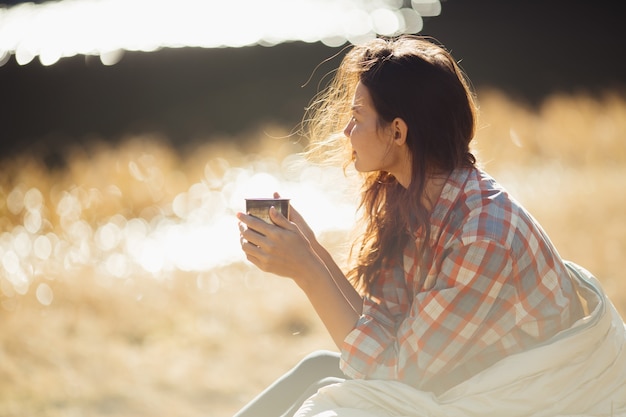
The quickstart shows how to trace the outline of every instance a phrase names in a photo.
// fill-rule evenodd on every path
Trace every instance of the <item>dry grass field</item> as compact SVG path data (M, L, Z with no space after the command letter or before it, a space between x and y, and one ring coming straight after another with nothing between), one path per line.
M310 350L334 347L303 296L289 281L260 273L245 262L238 250L238 233L234 213L242 208L245 195L280 190L308 218L322 240L343 260L354 201L340 170L322 170L303 164L292 164L299 145L258 132L238 147L215 138L210 143L180 155L156 137L132 137L115 147L98 144L70 152L65 168L49 171L37 158L28 155L0 164L0 417L117 417L128 416L227 417ZM476 148L483 166L524 204L544 226L562 255L594 272L621 313L626 314L626 210L626 101L623 96L608 94L598 98L582 95L551 97L538 107L523 106L494 91L480 92L482 110ZM282 135L280 128L267 127L274 137Z

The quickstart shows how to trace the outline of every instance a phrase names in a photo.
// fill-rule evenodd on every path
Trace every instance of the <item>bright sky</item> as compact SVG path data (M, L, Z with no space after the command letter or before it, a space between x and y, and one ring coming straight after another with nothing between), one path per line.
M422 17L440 15L441 9L440 0L236 0L64 0L46 2L39 4L27 3L10 7L0 7L0 65L5 64L13 54L19 64L24 65L36 58L44 65L52 65L62 58L77 55L99 55L104 65L112 65L119 61L124 50L151 51L166 47L238 47L258 44L269 46L288 41L323 42L330 46L339 46L347 42L357 43L378 35L390 35L421 32L423 24Z

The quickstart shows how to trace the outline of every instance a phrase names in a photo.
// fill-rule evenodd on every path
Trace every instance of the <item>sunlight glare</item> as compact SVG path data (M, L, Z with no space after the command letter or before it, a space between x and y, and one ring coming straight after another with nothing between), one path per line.
M139 265L145 270L156 276L164 267L164 258L165 254L162 247L155 238L148 238L143 243L143 245L137 254L135 255Z
M36 290L36 297L39 302L44 306L48 306L52 303L54 296L53 291L49 285L45 283L40 283Z
M353 227L355 203L341 168L315 166L300 156L288 154L282 158L249 154L239 160L220 157L211 158L201 167L199 180L189 184L186 175L159 160L159 154L143 149L137 157L125 158L123 173L125 177L99 189L94 185L78 186L71 181L63 185L58 182L47 188L43 186L12 185L6 199L7 230L0 234L0 281L3 294L26 294L32 286L42 306L52 302L53 296L39 280L58 274L63 276L81 271L98 278L125 279L136 276L147 276L162 280L180 271L203 274L246 261L240 246L236 212L245 210L245 197L271 197L275 191L288 198L316 232L321 235L329 231L343 231ZM98 215L98 208L108 205L113 196L112 213L105 216ZM218 291L220 285L214 281L199 284L213 291ZM168 191L169 199L164 196L165 188L176 187ZM171 184L167 179L171 173L175 174ZM127 209L139 205L133 214ZM71 174L80 176L82 171L76 170Z
M123 51L153 51L163 48L196 47L210 48L261 45L272 46L280 43L295 41L314 42L321 41L330 46L339 46L346 42L358 43L378 35L394 35L402 33L418 33L422 27L413 23L420 21L422 16L435 16L441 13L441 3L437 0L413 0L410 7L405 7L402 0L269 0L262 2L252 0L226 1L187 0L176 2L160 0L63 0L45 2L41 4L27 3L10 7L0 7L0 65L4 65L12 54L20 65L26 65L38 57L42 65L53 65L62 58L78 55L98 55L103 65L115 65L123 56Z
M1 48L0 51L0 66L2 66L8 62L11 56L11 53L8 51L3 51Z
M24 194L24 207L29 211L36 211L40 210L43 204L43 196L41 192L36 188L31 188Z
M5 252L2 258L2 265L6 272L11 276L16 275L20 268L18 255L12 250L10 250Z
M400 10L399 12L403 25L400 30L404 33L418 33L422 31L423 27L423 20L422 16L414 10L405 8Z
M346 17L344 27L346 37L352 44L359 44L375 37L372 25L372 17L365 10L355 9L349 12Z
M82 210L82 206L77 196L64 190L62 197L57 205L56 213L59 215L60 219L62 225L70 223L74 220L79 218L81 214Z
M427 17L439 16L441 13L441 4L439 0L411 0L412 8L418 13L422 16Z
M119 253L113 253L107 257L105 263L106 271L115 277L120 278L125 278L130 274L130 270L128 258L125 254Z
M13 248L15 252L19 258L26 258L30 255L32 248L32 243L28 234L23 227L19 226L14 229L13 234Z
M24 194L22 186L17 186L13 188L6 198L6 205L8 209L12 214L17 215L21 212L24 207Z
M122 58L125 52L121 49L116 49L109 51L104 51L100 53L100 59L103 65L107 66L111 66L117 64Z
M36 210L29 210L24 216L24 226L27 231L33 234L37 233L41 228L43 223L42 216L40 212Z
M95 237L96 244L101 250L105 251L109 251L115 248L119 243L121 239L122 234L118 226L114 223L109 222L100 227L96 232Z
M371 13L373 28L375 32L385 36L389 36L393 35L399 31L400 27L400 22L398 18L398 14L396 12L386 9L381 8L375 10Z
M52 244L48 236L44 235L40 235L35 239L33 247L34 252L35 256L41 260L45 260L49 259L52 252Z

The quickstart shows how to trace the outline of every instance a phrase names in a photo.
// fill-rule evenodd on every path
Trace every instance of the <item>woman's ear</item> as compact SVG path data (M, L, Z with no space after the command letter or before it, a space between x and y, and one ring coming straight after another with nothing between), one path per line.
M397 117L391 122L391 126L394 143L398 145L404 145L406 142L408 131L408 127L405 121L401 118Z

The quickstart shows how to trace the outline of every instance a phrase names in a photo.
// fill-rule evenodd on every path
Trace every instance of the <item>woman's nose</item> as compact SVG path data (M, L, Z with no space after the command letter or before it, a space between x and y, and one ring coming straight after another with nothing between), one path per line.
M350 137L353 125L353 122L351 121L349 121L345 128L343 132L345 136L349 138Z

